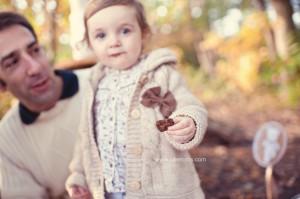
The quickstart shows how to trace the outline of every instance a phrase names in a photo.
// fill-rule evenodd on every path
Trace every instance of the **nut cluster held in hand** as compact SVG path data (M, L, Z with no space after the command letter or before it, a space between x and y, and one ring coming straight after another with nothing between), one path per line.
M167 130L169 126L171 126L175 124L173 119L169 118L161 120L158 120L156 123L156 125L160 132L163 132Z

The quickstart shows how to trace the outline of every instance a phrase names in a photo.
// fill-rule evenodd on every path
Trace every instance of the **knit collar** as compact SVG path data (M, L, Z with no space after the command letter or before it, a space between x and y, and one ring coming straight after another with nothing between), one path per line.
M59 70L55 70L57 71L54 71L56 75L62 78L63 82L62 95L61 93L60 100L68 98L73 96L78 92L79 88L78 78L73 72L69 71ZM40 114L40 112L34 112L30 110L26 107L23 104L19 103L19 112L21 119L23 123L28 125L34 123Z

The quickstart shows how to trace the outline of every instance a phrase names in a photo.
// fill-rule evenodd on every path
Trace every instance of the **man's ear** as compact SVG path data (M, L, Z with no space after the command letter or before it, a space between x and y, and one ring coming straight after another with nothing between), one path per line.
M4 81L0 79L0 92L2 92L6 91L6 85Z

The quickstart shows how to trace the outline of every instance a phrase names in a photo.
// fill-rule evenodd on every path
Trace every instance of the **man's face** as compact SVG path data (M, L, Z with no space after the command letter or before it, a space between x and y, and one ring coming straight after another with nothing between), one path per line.
M5 88L9 91L25 105L29 107L46 107L55 102L58 91L57 86L57 78L50 66L46 56L34 37L29 30L22 26L18 25L14 25L4 30L0 31L0 78L5 84Z

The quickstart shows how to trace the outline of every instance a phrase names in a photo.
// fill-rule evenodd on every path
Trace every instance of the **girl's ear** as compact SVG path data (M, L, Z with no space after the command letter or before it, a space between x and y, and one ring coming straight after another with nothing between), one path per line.
M144 43L149 41L150 37L151 37L151 33L148 31L144 31L142 34L142 38Z
M141 51L145 52L145 50L147 51L149 47L149 45L146 45L150 43L151 37L151 33L148 31L147 31L143 33L142 36L142 48L143 50Z
M6 91L6 85L4 81L0 79L0 92L2 92Z

